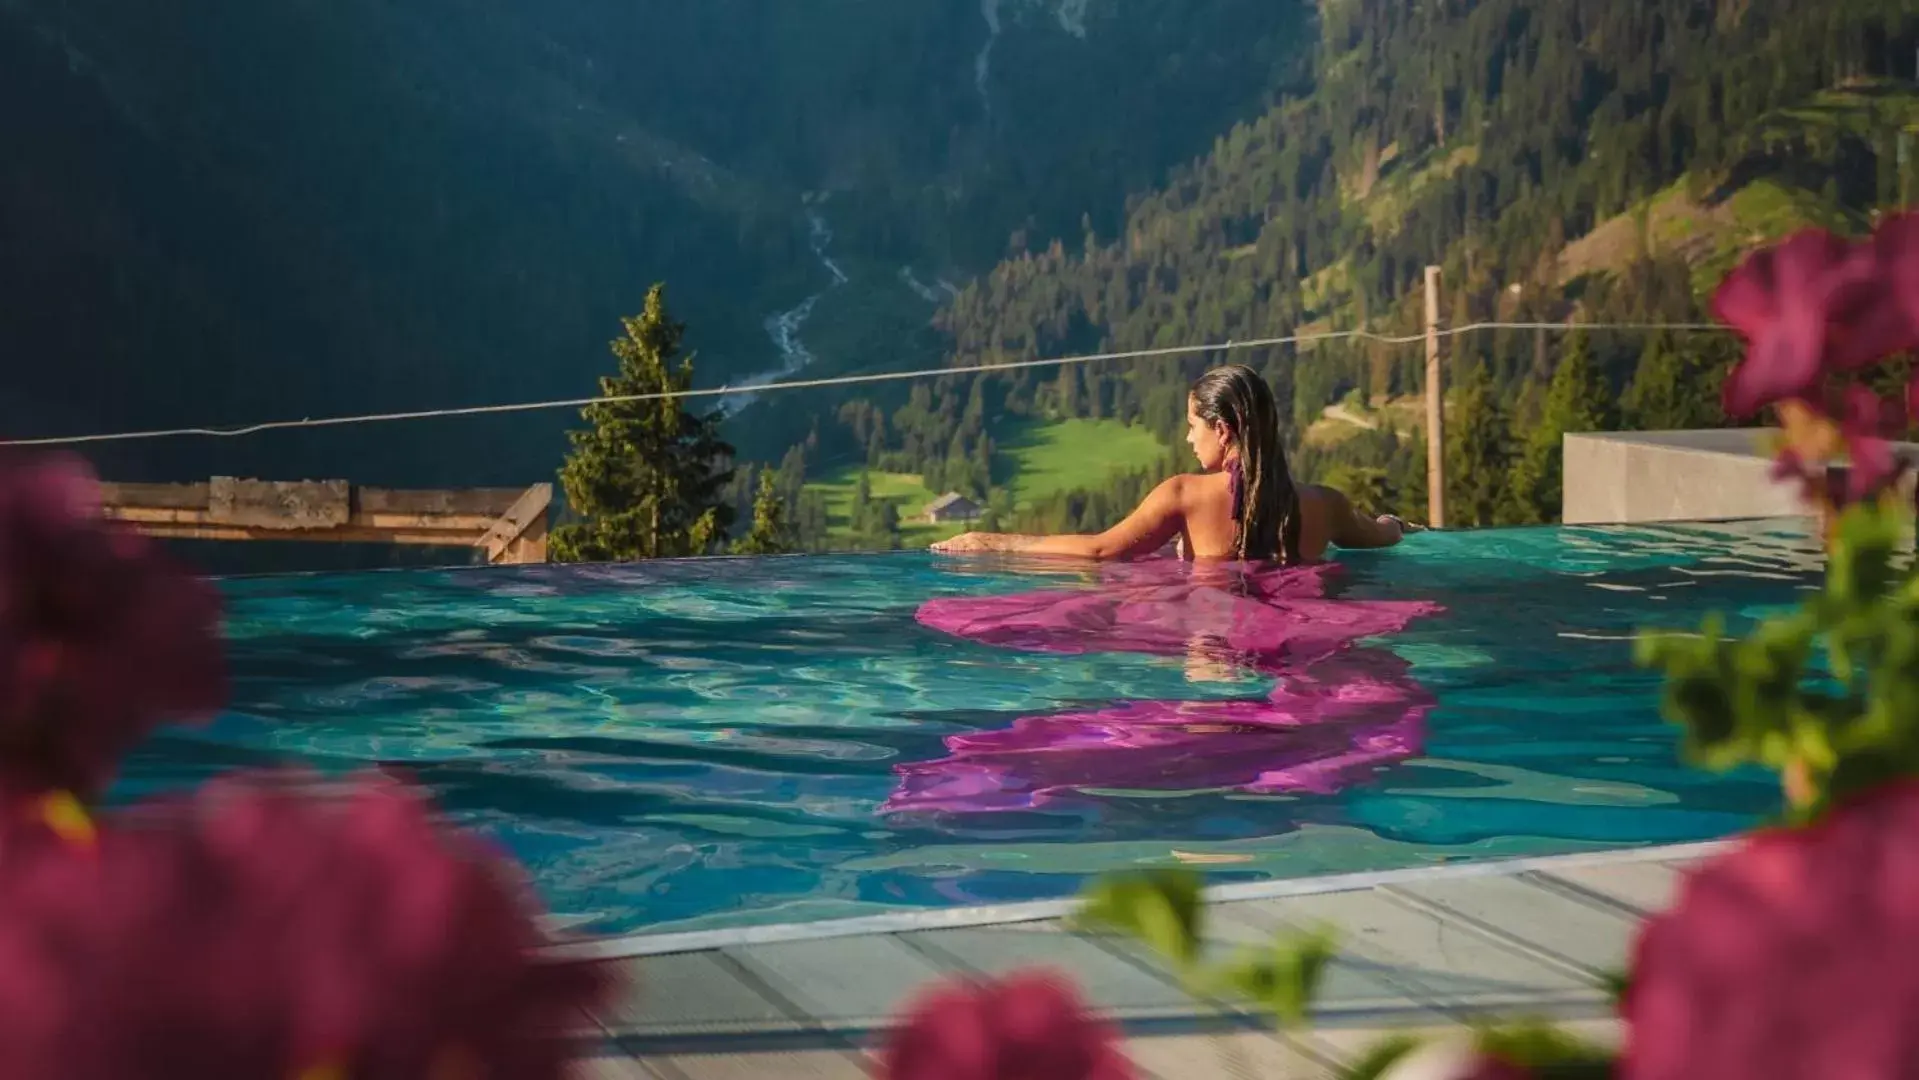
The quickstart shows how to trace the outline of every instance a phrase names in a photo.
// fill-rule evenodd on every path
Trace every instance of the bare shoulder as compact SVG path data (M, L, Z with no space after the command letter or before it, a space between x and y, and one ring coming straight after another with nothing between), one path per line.
M1300 485L1297 490L1302 503L1311 504L1322 510L1335 510L1349 507L1350 503L1346 495L1337 489L1320 485Z
M1189 505L1193 498L1204 491L1203 485L1213 478L1204 474L1181 473L1176 474L1161 482L1155 489L1151 497L1163 499L1181 506Z

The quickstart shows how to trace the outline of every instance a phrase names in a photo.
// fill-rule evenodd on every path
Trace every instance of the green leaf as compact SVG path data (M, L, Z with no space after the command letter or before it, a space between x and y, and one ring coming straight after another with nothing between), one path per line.
M1224 971L1221 980L1229 990L1271 1012L1280 1027L1304 1024L1326 968L1336 953L1335 936L1327 929L1283 935L1265 950L1248 950Z
M1102 878L1088 887L1084 905L1073 921L1076 925L1121 933L1134 937L1184 970L1191 970L1198 961L1202 943L1202 883L1198 874L1181 870L1156 870L1143 873Z
M1683 752L1688 761L1716 771L1758 764L1777 770L1800 768L1811 790L1808 804L1786 808L1785 821L1796 824L1817 820L1835 803L1892 780L1919 774L1919 577L1902 551L1905 514L1867 503L1847 510L1834 537L1822 590L1795 611L1765 619L1740 639L1725 639L1723 619L1709 618L1698 635L1642 633L1635 644L1638 663L1665 672L1662 713L1684 729Z
M1621 1003L1628 990L1630 983L1630 972L1623 970L1603 973L1600 978L1601 985L1611 1001L1616 1006Z
M1552 1077L1573 1080L1611 1077L1615 1070L1615 1056L1611 1051L1580 1039L1548 1023L1540 1021L1523 1021L1503 1026L1483 1028L1477 1034L1477 1045L1483 1054L1517 1066L1536 1078Z
M1420 1040L1410 1035L1392 1035L1375 1043L1350 1064L1343 1067L1335 1074L1337 1080L1376 1080L1392 1067L1422 1045Z

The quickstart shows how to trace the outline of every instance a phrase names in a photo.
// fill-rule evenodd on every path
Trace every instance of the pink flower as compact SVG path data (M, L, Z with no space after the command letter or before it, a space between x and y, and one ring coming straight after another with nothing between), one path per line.
M1622 1011L1630 1029L1621 1075L1629 1080L1765 1080L1770 1077L1902 1077L1919 1057L1919 972L1919 784L1908 780L1840 809L1812 829L1763 831L1689 876L1673 909L1647 923L1638 943L1634 971Z
M1794 398L1813 399L1828 372L1861 368L1913 344L1915 328L1893 301L1884 277L1880 245L1855 247L1821 230L1808 230L1750 256L1722 282L1713 299L1714 315L1745 337L1749 353L1725 380L1724 406L1729 416L1748 417L1767 405Z
M1904 346L1886 350L1892 352L1919 348L1919 213L1909 212L1886 217L1875 231L1873 245L1892 303L1888 305L1903 315L1908 331Z
M1815 503L1825 496L1826 486L1825 469L1809 464L1796 450L1786 446L1778 452L1769 471L1770 478L1776 482L1791 482L1798 486L1801 500L1807 503Z
M542 942L526 899L501 862L472 841L434 826L419 798L380 780L330 796L302 795L288 785L231 780L216 782L191 799L146 807L104 827L90 850L43 835L13 840L0 866L0 1077L39 1080L199 1080L217 1076L291 1078L312 1074L367 1080L558 1080L569 1053L554 1037L607 989L595 969L539 963L531 951Z
M65 787L93 795L110 783L120 758L160 722L217 713L225 697L224 659L218 632L220 605L216 591L163 558L144 537L104 519L97 482L84 462L73 458L27 459L0 454L0 788L18 793Z
M1866 387L1855 385L1847 388L1843 394L1840 427L1844 437L1849 464L1846 495L1848 501L1859 501L1872 497L1897 476L1900 466L1895 460L1887 435L1898 432L1905 424L1904 403L1884 401Z
M1019 973L999 982L945 985L920 1000L911 1010L905 1027L894 1036L885 1053L883 1075L887 1080L1130 1080L1133 1069L1117 1047L1111 1029L1086 1014L1076 993L1066 984L1041 973Z

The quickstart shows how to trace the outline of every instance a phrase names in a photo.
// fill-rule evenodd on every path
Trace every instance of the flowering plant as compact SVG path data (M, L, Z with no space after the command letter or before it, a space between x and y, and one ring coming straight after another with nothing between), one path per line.
M1863 796L1807 829L1765 829L1691 875L1673 909L1649 921L1638 942L1632 979L1621 1006L1629 1033L1621 1074L1638 1080L1819 1077L1897 1078L1910 1075L1919 1037L1911 1022L1919 997L1912 973L1919 950L1919 783L1906 779Z
M1819 230L1807 230L1748 258L1725 279L1713 298L1713 313L1745 339L1749 351L1723 384L1724 409L1729 416L1746 419L1771 406L1780 418L1783 435L1776 463L1776 476L1798 480L1808 500L1825 510L1881 496L1906 467L1894 460L1887 436L1904 428L1919 409L1919 379L1909 384L1904 393L1887 399L1849 378L1897 354L1919 348L1919 214L1889 218L1869 240L1853 244ZM1848 465L1844 487L1832 491L1827 467L1843 458Z
M84 462L68 458L33 460L0 457L0 788L15 798L66 789L90 798L108 786L123 755L163 721L211 716L225 701L224 655L217 635L221 607L215 590L176 567L142 536L105 521L98 484Z
M1727 639L1722 619L1709 619L1695 635L1645 634L1638 643L1641 661L1666 671L1665 712L1687 730L1686 749L1694 761L1717 770L1755 762L1781 771L1791 816L1810 820L1838 800L1919 770L1919 580L1898 566L1906 520L1890 499L1890 485L1903 471L1884 436L1916 412L1919 378L1893 401L1841 379L1903 351L1919 349L1919 214L1890 218L1869 241L1850 245L1813 230L1753 256L1731 274L1715 296L1715 311L1747 339L1750 352L1726 380L1728 413L1746 416L1767 405L1777 406L1784 428L1775 471L1799 479L1806 497L1829 522L1830 555L1824 590L1795 612L1765 620L1744 639ZM1833 491L1825 466L1839 453L1850 463L1847 485Z
M502 858L434 822L421 799L388 780L336 784L327 796L302 777L229 778L186 796L98 816L87 807L111 782L122 756L158 724L217 713L226 695L217 593L105 518L96 482L83 462L0 457L0 1078L28 1080L166 1080L220 1076L288 1080L558 1080L567 1056L552 1036L610 989L596 969L540 964L534 907Z
M1133 1071L1104 1024L1088 1016L1071 985L1051 976L1028 973L993 982L940 986L919 999L909 1010L907 1021L886 1049L885 1072L895 1080L1132 1080Z

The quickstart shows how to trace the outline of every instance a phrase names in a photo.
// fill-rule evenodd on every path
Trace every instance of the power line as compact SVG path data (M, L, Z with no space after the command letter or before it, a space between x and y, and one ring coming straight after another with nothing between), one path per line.
M235 427L192 427L71 436L0 440L0 446L44 446L90 444L181 437L238 437L278 430L331 427L425 419L504 414L614 403L727 396L944 377L1120 360L1143 359L1289 345L1310 345L1338 341L1364 341L1387 345L1405 345L1425 342L1425 333L1393 337L1360 329L1217 343L890 372L849 375L739 387L729 385L684 391L566 399L264 422ZM1482 322L1437 331L1444 338L1485 330L1724 332L1729 328L1711 323L1610 323Z

